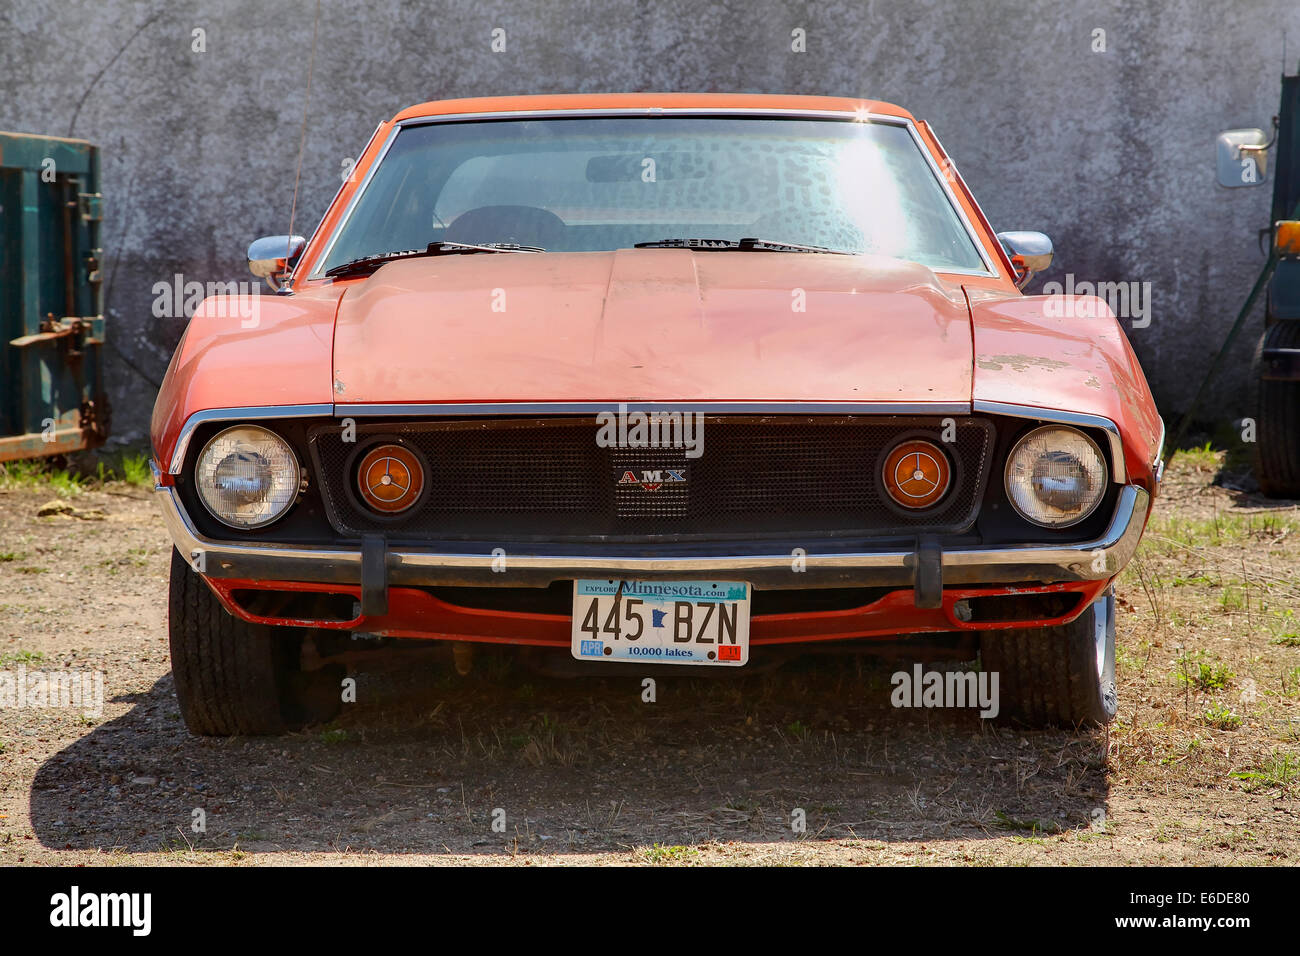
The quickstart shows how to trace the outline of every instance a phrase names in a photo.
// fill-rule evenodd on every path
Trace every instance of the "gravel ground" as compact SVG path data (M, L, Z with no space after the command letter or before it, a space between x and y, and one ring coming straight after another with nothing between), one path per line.
M100 673L103 708L0 709L0 864L591 864L1291 864L1300 863L1300 584L1300 509L1213 485L1222 461L1203 452L1175 461L1140 557L1120 580L1120 717L1107 732L1033 732L989 726L972 713L890 709L889 674L900 665L859 658L813 657L774 672L724 680L684 677L658 680L656 701L644 702L639 678L559 679L538 676L505 652L480 654L470 675L460 677L437 646L379 655L357 672L359 697L334 723L280 738L219 740L191 738L180 721L168 662L165 602L169 541L147 490L112 484L59 499L74 510L38 517L55 492L37 484L0 488L0 672Z

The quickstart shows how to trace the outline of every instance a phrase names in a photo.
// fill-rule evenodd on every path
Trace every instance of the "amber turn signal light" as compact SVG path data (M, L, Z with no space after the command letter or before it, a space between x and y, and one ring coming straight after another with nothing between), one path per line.
M1282 220L1275 223L1274 232L1274 244L1278 255L1285 258L1292 257L1300 257L1300 221L1294 220Z
M918 510L930 507L943 499L951 485L952 467L946 453L932 442L921 440L906 440L894 447L885 458L882 468L882 478L885 489L894 502L907 509Z
M383 514L396 514L411 508L419 499L424 487L425 476L422 464L413 452L399 444L384 444L368 451L359 463L356 477L359 494L369 507Z

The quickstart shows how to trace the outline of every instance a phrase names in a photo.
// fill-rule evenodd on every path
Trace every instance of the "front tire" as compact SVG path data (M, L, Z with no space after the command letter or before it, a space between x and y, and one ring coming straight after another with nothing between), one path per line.
M1104 726L1114 718L1118 707L1115 677L1115 604L1113 590L1109 590L1073 621L1056 627L989 631L980 636L981 669L999 674L1000 716L1032 726Z
M290 689L301 652L301 638L296 632L249 624L229 614L206 583L173 548L169 587L168 624L173 675L182 716L191 733L202 736L270 735L289 729L293 695Z

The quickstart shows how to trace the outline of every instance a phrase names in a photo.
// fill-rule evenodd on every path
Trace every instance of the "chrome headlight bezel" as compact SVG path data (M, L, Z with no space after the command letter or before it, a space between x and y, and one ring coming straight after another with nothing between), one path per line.
M1003 473L1005 494L1015 513L1036 526L1053 530L1069 528L1084 521L1095 512L1105 498L1110 478L1110 466L1098 443L1083 430L1064 424L1046 424L1029 430L1015 442L1007 456ZM1073 441L1081 439L1094 458L1095 469L1087 469L1088 462L1080 462L1088 473L1094 492L1092 500L1087 507L1076 513L1060 515L1054 518L1045 515L1043 511L1032 513L1018 496L1012 482L1012 472L1020 454L1031 441L1038 440L1052 432L1063 432ZM1031 490L1026 492L1044 508L1052 508Z
M209 514L221 524L239 531L250 531L266 527L281 519L289 512L299 496L302 480L302 470L296 454L288 441L274 431L253 423L241 423L224 428L205 442L195 459L193 478L195 494ZM269 461L271 487L263 499L274 496L267 513L247 522L236 519L230 511L223 512L215 501L215 493L210 482L218 467L232 454L232 450L221 450L218 443L235 439L238 432L255 433L245 440L270 443L279 461Z

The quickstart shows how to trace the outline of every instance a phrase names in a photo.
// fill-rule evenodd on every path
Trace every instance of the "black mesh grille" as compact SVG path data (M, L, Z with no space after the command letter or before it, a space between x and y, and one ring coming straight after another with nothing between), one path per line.
M981 419L955 418L955 440L945 445L954 461L954 488L936 509L920 514L902 513L885 502L878 478L881 457L903 436L929 437L940 444L944 427L938 419L841 417L707 418L703 430L703 455L690 459L683 448L611 448L598 445L595 418L452 420L357 425L356 442L344 442L339 427L319 427L311 433L312 455L332 524L345 535L382 531L392 538L503 540L548 539L605 540L679 536L830 535L884 536L962 530L973 521L992 443L992 425ZM366 449L383 440L396 440L421 453L428 464L428 489L422 504L395 520L370 514L355 494L355 465Z

